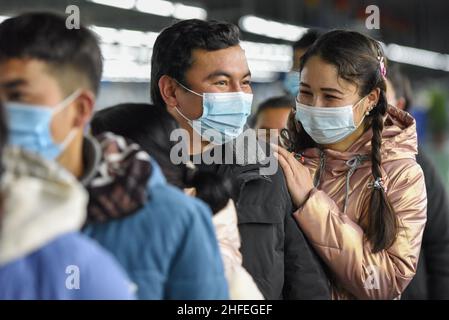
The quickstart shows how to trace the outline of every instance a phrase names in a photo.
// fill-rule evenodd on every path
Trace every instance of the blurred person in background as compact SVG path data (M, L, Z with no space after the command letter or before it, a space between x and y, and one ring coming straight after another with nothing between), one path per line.
M136 144L116 135L106 135L96 139L84 133L92 115L102 73L102 57L96 36L83 26L78 29L66 29L66 18L49 13L29 13L6 20L0 24L0 88L6 102L6 109L9 122L10 143L45 159L53 164L58 163L70 172L85 186L89 194L87 225L83 231L110 251L124 268L133 282L137 297L141 299L228 299L228 291L219 250L212 223L210 209L204 204L167 184L156 162ZM61 186L48 185L57 199L66 196L73 201L77 198L63 193ZM24 202L18 197L14 202L36 205L28 201L28 191L22 195ZM76 221L78 228L85 220Z
M113 257L96 243L78 231L84 222L86 215L87 194L74 177L55 163L49 162L25 151L12 147L3 150L7 142L8 134L4 109L0 98L0 284L0 300L12 300L23 299L27 300L86 299L133 299L130 282L124 271Z
M449 126L449 118L448 103L449 99L446 91L438 88L428 91L429 101L429 108L427 112L427 124L426 129L428 132L428 137L423 145L423 149L435 165L436 169L444 184L447 192L449 189Z
M358 32L335 30L322 35L307 51L300 63L300 92L297 99L295 118L297 123L288 123L292 142L290 149L293 153L278 147L279 162L284 170L291 195L297 210L294 214L297 222L332 271L333 297L337 299L398 299L415 275L426 218L427 199L423 171L416 162L417 144L415 120L407 113L388 105L386 98L386 64L381 45L376 41Z
M407 300L420 300L449 299L449 199L444 185L433 164L422 148L418 145L418 153L416 157L417 162L423 170L424 174L428 200L427 209L427 221L423 236L422 247L415 277L413 279L402 295L402 299ZM398 65L389 68L387 76L387 101L392 105L409 113L412 103L412 92L409 79L402 73Z
M292 218L293 207L281 168L271 175L260 175L261 164L248 158L255 157L258 149L255 144L247 143L244 150L237 150L234 142L241 135L250 112L252 100L251 76L244 50L240 47L239 28L231 23L193 19L179 22L163 30L156 39L151 60L151 98L156 107L166 109L189 134L190 142L189 158L200 159L197 163L197 170L212 172L225 179L230 179L234 186L233 200L236 206L242 245L243 265L253 278L266 299L328 299L330 295L328 281L319 259ZM205 152L219 152L223 157L217 161L206 163L201 159ZM235 158L238 153L248 156L239 163L226 161L224 156L228 152ZM217 133L226 143L212 143L208 130Z
M231 182L223 179L215 173L197 171L193 163L174 165L170 158L171 151L178 142L169 140L171 133L180 127L175 119L163 108L157 108L152 105L127 103L104 109L96 113L92 119L91 128L93 134L98 135L109 132L128 138L137 143L160 164L161 168L169 183L206 202L214 213L213 220L223 260L230 293L230 298L234 300L259 300L263 298L252 278L242 266L242 257L240 251L240 237L237 225L237 213L231 197L233 190Z
M284 88L289 95L296 97L299 91L299 67L300 59L304 54L309 47L316 41L323 32L322 30L316 29L309 29L301 38L294 43L292 47L293 49L292 66L291 70L285 76L283 82Z
M267 140L265 141L270 141L270 129L276 130L276 137L279 137L281 130L287 128L288 117L295 106L295 99L290 96L280 96L267 99L261 103L252 119L254 129L258 130L258 137Z

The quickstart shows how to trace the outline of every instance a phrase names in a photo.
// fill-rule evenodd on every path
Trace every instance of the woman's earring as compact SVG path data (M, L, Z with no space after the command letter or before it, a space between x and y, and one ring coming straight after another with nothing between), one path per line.
M366 111L365 115L368 116L371 111L372 110L374 106L372 106Z

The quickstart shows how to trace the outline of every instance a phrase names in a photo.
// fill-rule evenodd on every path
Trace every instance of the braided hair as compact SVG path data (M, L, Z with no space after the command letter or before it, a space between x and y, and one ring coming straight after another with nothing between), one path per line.
M300 72L312 56L318 56L323 60L335 66L340 77L357 85L359 96L364 97L374 90L379 88L380 94L377 103L364 120L366 126L371 128L373 134L371 141L371 169L373 182L369 210L366 216L361 216L359 222L364 230L365 238L373 245L373 252L378 252L391 246L395 241L398 230L398 223L396 215L387 196L382 180L382 160L381 156L382 140L382 134L384 126L384 116L386 115L388 106L386 98L386 70L384 61L385 59L381 45L375 40L358 32L341 30L335 30L322 35L307 51L300 59ZM287 127L288 132L283 135L287 140L287 144L290 150L299 153L309 148L318 146L297 121L291 116Z

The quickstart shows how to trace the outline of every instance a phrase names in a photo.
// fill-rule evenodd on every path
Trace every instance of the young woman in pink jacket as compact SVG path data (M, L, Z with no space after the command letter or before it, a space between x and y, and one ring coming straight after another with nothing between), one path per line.
M334 299L394 299L399 297L414 276L416 270L426 218L427 199L423 173L415 158L418 151L415 120L407 113L388 105L385 97L387 72L385 57L379 42L356 32L336 30L321 36L301 59L300 91L297 98L295 115L290 118L289 131L290 152L279 148L277 155L284 171L292 198L297 208L294 217L316 250L328 266L332 277Z

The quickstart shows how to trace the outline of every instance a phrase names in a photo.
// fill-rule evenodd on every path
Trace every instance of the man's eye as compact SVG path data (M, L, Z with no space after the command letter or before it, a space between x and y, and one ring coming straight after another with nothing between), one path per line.
M6 100L9 101L18 101L22 99L23 97L23 95L19 92L11 92L6 95Z
M218 81L214 84L217 85L221 85L222 86L227 85L227 81L223 80L222 81Z
M304 91L300 91L301 96L302 95L306 95L309 96L312 94L310 92Z
M339 99L337 97L329 95L325 95L325 98L328 99L332 100L333 99Z
M251 85L251 80L245 80L241 83L244 85Z

